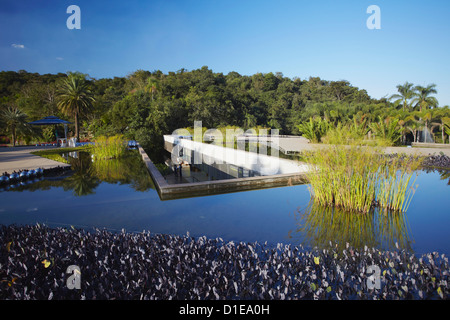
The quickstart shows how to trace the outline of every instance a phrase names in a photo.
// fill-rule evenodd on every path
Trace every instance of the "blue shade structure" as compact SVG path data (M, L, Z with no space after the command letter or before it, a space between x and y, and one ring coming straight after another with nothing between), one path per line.
M67 124L71 124L71 122L61 119L55 116L49 116L42 119L27 123L33 125L54 125L63 124L64 126L65 135L65 139L67 142ZM58 139L57 132L55 132L56 136L57 140Z
M64 120L61 119L55 116L49 116L42 119L31 122L29 122L29 124L36 125L50 125L67 124L71 124L71 122Z

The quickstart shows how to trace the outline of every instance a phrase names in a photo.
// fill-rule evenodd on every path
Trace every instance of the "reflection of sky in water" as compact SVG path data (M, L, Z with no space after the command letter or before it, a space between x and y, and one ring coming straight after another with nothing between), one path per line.
M143 192L136 191L128 184L112 184L103 182L94 190L94 194L75 197L70 190L66 191L58 187L53 187L49 190L43 190L16 192L0 192L0 224L24 224L45 223L50 226L63 226L96 227L117 230L137 231L146 230L155 233L166 233L184 235L188 232L193 236L221 237L225 240L274 243L281 242L298 244L302 239L303 234L294 234L299 227L298 210L305 212L309 202L309 191L306 185L250 191L167 201L161 201L154 188ZM450 254L450 202L448 180L441 180L437 172L420 174L416 182L419 186L413 198L406 217L413 250L418 254L433 251Z

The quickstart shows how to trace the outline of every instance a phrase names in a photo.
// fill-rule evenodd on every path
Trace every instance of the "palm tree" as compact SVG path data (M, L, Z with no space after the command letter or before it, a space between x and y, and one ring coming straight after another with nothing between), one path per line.
M431 123L434 116L432 111L425 111L421 112L417 111L412 112L412 114L404 119L407 125L408 130L409 130L413 133L414 137L414 142L419 142L419 137L418 133L421 132L422 134L422 138L424 138L423 135L425 135L428 130L428 125Z
M395 99L394 103L396 106L401 103L403 104L403 111L404 111L409 108L409 100L413 99L415 95L413 84L408 82L404 82L406 83L402 85L397 85L396 87L399 93L397 94L392 95L389 99L390 100Z
M399 119L398 124L399 127L401 132L402 137L401 138L401 144L405 144L406 142L406 135L408 130L406 126L406 121L403 119Z
M90 155L85 153L79 153L79 158L70 158L70 163L73 170L75 170L75 173L63 181L63 187L65 191L69 190L73 190L73 194L76 196L82 196L92 194L94 194L96 189L100 183L100 179L96 176L95 171L90 160Z
M425 87L419 85L414 87L415 92L416 90L415 97L411 103L414 104L416 109L418 106L420 113L423 109L427 109L430 107L435 107L438 105L438 101L435 97L429 96L432 94L436 94L437 90L435 89L436 85L435 84L431 84Z
M16 137L17 133L27 134L32 131L27 123L27 115L20 110L16 107L9 107L2 112L2 123L12 135L13 146L15 147L16 143Z
M380 115L378 118L378 122L374 122L369 125L371 130L376 137L384 139L385 141L389 141L394 146L402 137L402 128L398 125L399 119L393 118L389 118L383 119Z
M303 137L308 139L314 143L320 143L322 137L326 135L327 131L331 128L331 123L327 120L320 117L312 118L311 116L309 122L305 122L298 125L298 128Z
M424 112L421 116L421 119L425 125L423 129L422 127L422 133L425 135L428 131L429 133L428 125L431 121L433 117L433 115L431 111L428 111L428 112L424 110Z
M447 183L447 185L450 185L450 171L446 170L441 170L443 171L438 170L438 171L440 175L440 180L444 180L449 179Z
M450 137L450 117L443 116L438 121L430 124L433 125L432 129L433 131L434 127L439 127L441 131L442 141L442 143L445 143L445 133L449 135ZM450 140L449 138L449 142L450 144Z
M444 127L445 132L449 137L449 145L450 143L450 126L449 124L445 124Z
M419 132L423 127L423 122L418 114L418 112L417 111L412 113L404 119L405 123L405 127L413 134L413 142L418 142Z
M65 78L62 82L58 92L58 106L62 112L69 116L73 116L75 119L75 135L79 140L79 116L92 109L92 104L95 100L86 80L86 76L80 73L69 73L67 78Z
M413 142L418 142L418 132L421 127L421 124L417 122L410 122L406 128L413 134Z

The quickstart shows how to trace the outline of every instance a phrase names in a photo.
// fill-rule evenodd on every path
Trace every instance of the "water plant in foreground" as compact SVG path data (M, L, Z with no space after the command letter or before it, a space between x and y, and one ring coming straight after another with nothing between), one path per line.
M415 157L388 157L381 154L371 147L355 144L346 146L340 145L333 145L327 148L322 148L313 152L309 152L304 155L304 159L312 166L308 174L311 195L318 204L340 207L346 210L367 213L375 206L385 211L406 212L415 191L414 183L421 160Z
M0 226L1 269L0 276L0 299L29 300L67 299L102 300L204 300L208 299L249 300L320 299L324 300L359 299L369 300L418 299L450 299L448 257L435 252L417 256L404 250L386 251L367 246L359 250L348 244L342 251L331 244L328 249L308 250L304 247L279 244L275 246L259 243L234 242L216 238L155 234L148 232L113 232L97 229L91 232L73 227L53 229L42 225L30 226ZM67 268L71 265L77 265L81 271L81 289L71 290L66 285L68 277ZM373 274L367 270L375 264L380 270L380 288L370 288L368 284ZM341 259L335 258L342 253Z

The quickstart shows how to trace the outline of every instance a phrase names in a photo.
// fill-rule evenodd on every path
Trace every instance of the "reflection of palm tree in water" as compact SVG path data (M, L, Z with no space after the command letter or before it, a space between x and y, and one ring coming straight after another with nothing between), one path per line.
M438 171L440 175L440 180L446 180L448 179L447 185L450 185L450 170L438 170Z
M137 152L131 152L126 156L120 159L106 160L99 160L92 162L91 153L80 151L70 155L64 152L62 156L70 162L72 171L57 179L45 180L11 189L11 191L36 190L47 190L53 187L61 187L66 191L73 190L74 196L82 196L96 193L95 190L103 181L110 184L125 184L137 191L144 192L150 189L155 189L155 186L146 166Z
M128 155L117 159L99 160L94 161L91 165L92 167L92 173L98 177L102 181L112 183L128 184L137 191L145 191L149 189L155 189L155 186L146 166L140 157L135 154L130 154Z
M329 206L320 206L311 201L304 212L297 212L298 228L295 230L299 237L301 244L309 247L326 248L332 245L337 245L339 249L344 249L347 243L352 247L358 249L366 247L364 246L388 250L395 248L397 242L399 248L412 252L411 241L407 225L408 224L406 215L402 213L385 213L380 212L376 209L367 214L356 214L351 212L347 212L341 209ZM291 238L296 237L291 233Z
M82 152L79 152L77 158L71 158L70 163L75 173L69 177L64 180L64 190L73 190L73 194L77 196L82 196L96 193L94 191L100 183L100 181L93 172L90 159L90 154Z
M426 168L424 168L423 171L427 173L433 172L437 172L440 176L440 180L447 180L448 178L447 185L450 185L450 170L446 169L427 168Z
M94 191L102 181L109 183L130 184L132 188L138 191L145 191L149 189L155 189L152 179L145 165L137 154L133 154L119 159L97 160L92 163L90 153L84 152L78 152L77 158L69 158L71 166L75 173L64 180L64 188L67 190L73 190L75 195L80 196L96 193Z

